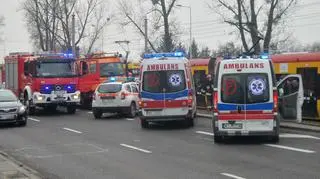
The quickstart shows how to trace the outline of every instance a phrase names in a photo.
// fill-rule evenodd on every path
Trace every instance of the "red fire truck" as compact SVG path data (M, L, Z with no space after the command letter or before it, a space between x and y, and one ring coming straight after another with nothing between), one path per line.
M69 114L74 114L76 111L76 107L80 102L80 94L78 82L78 72L75 58L73 58L70 54L50 53L35 54L25 53L12 53L5 57L6 88L10 89L17 94L27 107L29 114L35 113L37 107L39 107L52 111L56 110L57 106L62 106L66 107Z
M95 53L83 58L78 59L78 64L81 70L81 75L79 79L79 83L81 94L81 104L83 107L90 108L91 106L93 93L98 85L103 82L113 77L125 77L125 71L122 64L121 55L118 53Z

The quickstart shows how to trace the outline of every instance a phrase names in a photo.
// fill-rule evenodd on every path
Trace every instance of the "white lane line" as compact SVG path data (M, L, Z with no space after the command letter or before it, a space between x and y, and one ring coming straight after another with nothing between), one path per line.
M267 146L277 148L289 150L300 152L307 153L316 153L315 151L309 150L298 148L291 147L287 146L280 145L268 144L264 144Z
M91 114L94 112L90 111L87 113Z
M239 176L238 176L228 173L220 173L220 174L231 178L238 179L247 179Z
M28 117L29 120L37 122L40 122L40 120Z
M196 131L196 133L201 134L212 136L214 136L214 134L209 132L201 131Z
M124 144L120 144L121 146L129 148L135 150L146 153L152 153L152 152L147 150L136 147L130 145Z
M81 134L83 133L81 132L73 129L67 128L62 128L65 130L76 133Z
M126 118L126 120L130 121L134 121L136 119L132 118Z
M309 135L305 135L297 134L283 133L285 134L280 134L280 137L283 138L298 138L313 139L320 140L320 138L318 137L313 136Z

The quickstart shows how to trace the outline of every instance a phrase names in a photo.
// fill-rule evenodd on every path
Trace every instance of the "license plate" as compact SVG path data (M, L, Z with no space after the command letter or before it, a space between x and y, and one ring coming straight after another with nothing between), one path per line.
M0 117L0 121L1 120L14 119L16 117L13 115L1 115Z
M101 99L106 100L115 99L115 97L113 96L102 96Z
M147 111L147 115L156 116L162 115L162 111Z
M236 123L232 124L228 123L223 123L222 126L223 129L242 129L243 128L243 124L241 123Z
M55 91L54 94L55 94L59 97L64 95L65 93L66 95L66 91Z

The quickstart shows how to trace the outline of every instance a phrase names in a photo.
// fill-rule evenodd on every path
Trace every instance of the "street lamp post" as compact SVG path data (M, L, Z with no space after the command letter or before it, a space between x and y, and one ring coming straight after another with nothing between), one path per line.
M190 27L189 31L190 35L189 33L190 36L189 39L190 37L190 45L189 47L190 59L194 58L192 56L192 10L191 6L186 6L179 4L175 6L181 7L188 8L189 8L189 13L190 17L189 21L190 19L189 29Z

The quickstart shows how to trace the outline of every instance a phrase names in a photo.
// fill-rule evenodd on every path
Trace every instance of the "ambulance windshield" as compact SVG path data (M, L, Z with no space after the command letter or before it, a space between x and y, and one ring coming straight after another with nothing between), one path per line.
M164 93L162 92L168 93L172 93L184 90L186 87L184 72L183 70L169 70L167 71L147 71L143 73L143 83L142 90L147 92L156 93Z
M77 76L76 64L74 62L68 61L62 61L58 62L56 61L54 62L44 62L38 63L36 67L37 77L41 77L45 78L52 77L72 77Z
M268 102L269 100L269 88L268 75L266 74L227 74L222 77L221 88L221 98L222 102L227 103L246 104L259 103Z
M100 66L100 76L103 77L119 76L123 76L124 74L124 69L122 63L118 62L120 63L101 63Z

